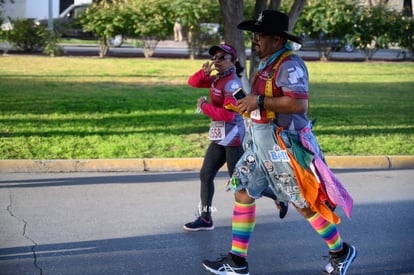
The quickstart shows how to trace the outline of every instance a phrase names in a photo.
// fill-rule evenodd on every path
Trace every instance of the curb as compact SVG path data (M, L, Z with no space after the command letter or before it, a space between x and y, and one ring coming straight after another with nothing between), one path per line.
M70 172L167 172L190 171L198 171L202 164L203 158L139 158L135 159L93 159L71 160L0 160L0 173L25 173L38 172L47 173ZM331 169L414 169L414 156L403 155L399 156L327 156L326 161ZM225 171L226 165L220 170Z

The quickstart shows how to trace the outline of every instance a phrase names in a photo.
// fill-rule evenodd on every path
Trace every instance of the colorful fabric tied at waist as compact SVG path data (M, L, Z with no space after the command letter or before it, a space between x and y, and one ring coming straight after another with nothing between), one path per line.
M312 210L317 212L329 221L336 224L340 223L340 218L323 202L326 201L326 195L333 203L343 207L348 217L349 217L352 209L352 199L342 186L339 181L332 182L332 181L326 182L334 177L332 173L326 165L322 166L320 162L324 163L320 158L311 147L307 148L302 146L291 140L292 151L287 150L284 142L280 135L282 128L279 128L276 132L277 139L281 148L287 151L290 159L299 188L303 196L310 206ZM309 170L311 163L315 166L317 173L323 175L319 179L322 183L319 182L317 177ZM343 200L342 198L342 194L337 190L345 191ZM332 188L333 185L339 185L339 188ZM330 190L330 194L326 194L326 190ZM328 174L332 175L329 177L325 176ZM329 189L324 188L329 185ZM310 141L305 144L309 145Z
M338 178L334 175L325 162L320 158L318 154L314 155L313 163L318 174L319 179L323 185L330 199L335 204L342 207L347 217L350 218L351 216L353 205L353 200L351 196L341 183ZM312 130L309 128L305 128L299 133L301 143L306 149L312 152L317 151L313 147L311 142L306 138L306 134Z

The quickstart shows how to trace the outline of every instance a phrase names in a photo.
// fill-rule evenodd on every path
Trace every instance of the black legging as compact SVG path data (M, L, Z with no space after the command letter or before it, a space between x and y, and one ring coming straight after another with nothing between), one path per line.
M200 187L201 209L201 215L206 218L210 218L211 214L211 207L215 189L214 184L214 180L218 172L223 165L227 162L227 167L229 176L231 177L236 164L239 159L242 155L244 151L242 146L223 146L212 142L209 146L206 152L200 173L201 189Z
M242 155L244 151L242 146L233 147L227 146L222 146L212 142L209 146L206 152L200 174L201 187L200 189L201 207L200 211L203 218L211 218L211 210L212 202L215 190L214 180L221 167L227 162L228 175L231 177L233 173L236 164ZM269 186L262 194L264 196L276 201L276 196L270 188Z

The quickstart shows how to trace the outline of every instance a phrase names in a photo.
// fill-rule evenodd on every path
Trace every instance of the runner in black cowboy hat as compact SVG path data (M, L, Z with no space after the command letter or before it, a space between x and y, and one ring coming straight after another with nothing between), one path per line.
M330 260L321 274L344 275L357 254L356 248L344 242L337 228L340 219L334 212L335 206L341 206L348 217L350 217L353 202L351 197L327 166L322 153L311 129L312 125L307 116L309 91L308 86L308 72L303 60L292 52L288 40L301 43L301 38L288 33L289 17L278 11L264 10L256 20L246 21L239 24L237 28L253 32L252 42L255 50L261 60L252 85L252 93L237 101L237 107L241 112L250 114L250 139L244 142L249 145L236 165L231 181L231 188L235 193L235 200L232 222L232 243L230 253L216 261L203 260L203 266L214 274L249 274L248 265L246 260L249 242L255 226L256 212L255 200L263 195L263 191L270 187L280 202L290 203L303 215L312 227L323 239L329 248ZM290 231L279 232L281 238ZM274 269L268 273L278 273Z

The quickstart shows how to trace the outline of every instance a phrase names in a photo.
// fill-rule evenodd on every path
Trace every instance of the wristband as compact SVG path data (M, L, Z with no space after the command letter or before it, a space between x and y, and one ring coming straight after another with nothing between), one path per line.
M264 109L264 98L266 98L262 95L258 95L256 99L256 102L258 106L260 109Z

